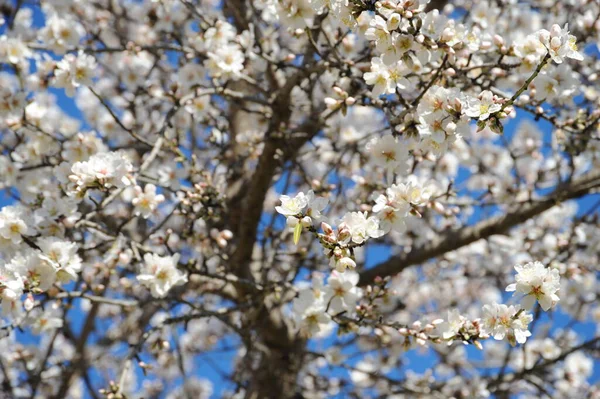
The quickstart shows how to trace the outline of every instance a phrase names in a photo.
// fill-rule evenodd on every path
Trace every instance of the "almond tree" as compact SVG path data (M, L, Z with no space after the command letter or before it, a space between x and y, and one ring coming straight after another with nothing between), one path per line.
M600 354L594 323L600 323L598 300L600 152L598 70L600 7L596 1L498 0L461 1L371 0L0 0L0 187L4 196L0 213L1 390L3 398L294 398L361 397L420 398L599 397L600 388L593 377L594 358Z

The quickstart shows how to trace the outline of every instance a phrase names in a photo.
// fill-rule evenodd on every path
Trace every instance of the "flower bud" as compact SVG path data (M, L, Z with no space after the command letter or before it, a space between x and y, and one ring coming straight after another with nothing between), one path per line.
M298 218L297 218L293 216L288 216L286 220L286 225L289 227L294 228L298 223Z
M345 271L347 269L353 269L357 266L354 260L348 257L343 257L345 258L340 259L336 265L336 269L341 272Z
M340 241L344 241L351 237L351 233L348 227L344 224L343 227L341 224L338 228L338 240Z
M308 216L306 216L302 218L301 221L303 227L308 227L312 226L312 218Z
M499 35L497 34L493 36L493 42L496 46L500 47L504 45L504 39Z
M322 222L321 225L321 227L323 231L326 235L330 235L334 233L334 231L332 227L328 224L326 222Z
M444 205L437 201L433 201L432 204L432 208L437 212L441 214L444 214L445 210Z
M442 33L441 37L441 41L446 42L447 42L453 39L454 37L454 32L453 30L449 28L445 28Z

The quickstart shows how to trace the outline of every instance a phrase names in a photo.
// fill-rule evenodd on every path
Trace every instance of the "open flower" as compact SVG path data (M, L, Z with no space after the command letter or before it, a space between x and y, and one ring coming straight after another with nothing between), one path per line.
M328 280L328 284L325 290L325 301L328 305L330 310L334 313L338 313L344 311L352 311L355 306L357 301L360 297L360 291L356 286L359 277L357 273L348 271L344 273L340 273L334 270Z
M170 289L175 286L187 283L187 276L177 269L177 265L180 255L178 254L162 257L158 255L148 253L144 255L144 264L141 273L137 276L137 280L150 289L153 296L160 298L165 297Z
M144 218L149 218L157 208L160 203L164 202L165 198L164 195L156 193L156 186L152 184L146 184L143 190L140 186L135 186L135 191L136 197L132 199L132 203L135 207L135 214L140 215Z
M302 335L309 337L325 330L331 321L331 317L326 312L326 305L323 294L319 289L306 288L300 291L299 296L292 302L292 310L295 318L296 324Z
M522 304L526 309L530 309L537 300L544 311L549 310L554 304L560 300L556 293L560 288L560 277L558 269L548 269L541 263L537 261L527 263L524 265L516 265L515 270L517 271L516 282L505 287L507 292L513 292L523 294Z
M469 105L465 112L466 115L472 118L477 118L481 121L487 120L491 114L498 112L501 108L501 105L496 103L493 93L488 90L484 90L479 96L479 98L473 98L468 101Z
M309 202L309 197L302 192L299 192L295 197L291 197L286 195L280 195L281 206L276 206L275 208L277 212L285 216L295 216L300 215L307 206Z

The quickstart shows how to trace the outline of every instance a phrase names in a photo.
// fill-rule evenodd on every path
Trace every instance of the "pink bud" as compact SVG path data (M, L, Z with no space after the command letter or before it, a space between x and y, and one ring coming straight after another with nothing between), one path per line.
M493 42L496 46L500 47L504 45L504 39L499 35L497 34L493 36Z
M330 235L334 233L334 231L332 227L328 224L326 222L322 222L321 225L321 227L323 231L326 235Z

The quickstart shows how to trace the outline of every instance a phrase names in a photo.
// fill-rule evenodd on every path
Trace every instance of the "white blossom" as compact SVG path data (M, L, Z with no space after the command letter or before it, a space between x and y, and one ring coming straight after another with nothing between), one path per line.
M81 259L77 253L78 248L76 244L71 242L54 237L44 237L37 240L37 244L41 250L40 259L49 264L56 270L56 279L64 283L77 279L78 273L81 271L82 265Z
M96 61L93 56L82 53L76 55L72 54L68 54L57 64L57 68L54 72L54 78L53 82L54 86L65 89L68 96L74 96L76 89L81 86L90 86L97 66Z
M327 282L327 286L325 290L325 295L324 302L329 306L329 310L335 314L343 311L352 312L360 295L359 289L356 286L359 277L357 273L349 271L342 273L333 270Z
M494 303L490 305L488 304L484 305L482 309L483 313L482 318L482 331L497 340L503 340L506 336L511 343L515 341L521 344L525 343L527 337L531 336L531 332L528 331L528 325L533 319L533 315L521 310L517 307Z
M173 287L185 284L188 280L187 275L177 269L177 265L180 256L177 254L170 256L162 256L148 253L144 255L144 262L142 266L140 274L137 275L137 280L142 284L150 289L153 296L159 298L164 298Z
M548 311L555 304L560 300L556 293L560 288L560 279L559 270L552 268L547 268L541 263L536 261L527 263L523 265L516 265L515 270L517 271L516 282L507 286L506 291L524 295L522 302L523 306L527 309L531 308L537 300L544 311Z
M563 62L565 58L571 58L579 61L583 60L583 56L578 51L575 36L569 34L567 23L563 29L558 24L553 24L550 31L543 29L537 32L538 39L547 49L553 61L559 64Z
M140 215L145 218L150 217L161 203L165 201L164 195L156 193L156 186L152 184L146 184L143 190L139 185L134 188L135 193L135 197L132 199L132 203L135 207L135 214Z
M500 111L501 105L496 102L493 94L490 90L485 90L480 94L479 98L471 98L469 101L469 105L465 112L466 115L472 118L477 118L481 121L484 121L488 119L490 115Z
M5 206L0 211L0 237L15 244L20 244L23 240L23 236L30 235L33 233L28 216L26 213L24 208L15 206Z
M460 315L459 311L457 309L453 309L448 311L448 315L447 320L439 326L439 330L442 331L442 337L447 340L451 339L457 335L466 322L466 318Z
M122 154L113 152L95 154L87 161L75 163L71 169L72 173L68 178L74 185L75 192L79 194L84 194L87 189L102 188L122 188L131 185L133 181L131 174L133 170L132 164Z
M324 295L317 289L307 288L300 291L297 298L293 301L292 306L295 319L298 327L302 334L309 337L325 330L331 321L331 317L326 312L326 304L324 300Z
M349 231L350 236L344 241L346 242L351 241L356 244L361 244L370 238L376 238L381 237L384 233L380 228L378 219L373 216L367 216L367 212L352 212L345 214L341 221L340 230L346 227Z
M398 140L391 135L386 135L382 137L375 137L367 144L366 148L371 156L371 159L374 165L384 168L388 173L388 177L394 173L403 175L408 171L409 163L409 149L407 143L402 140Z

